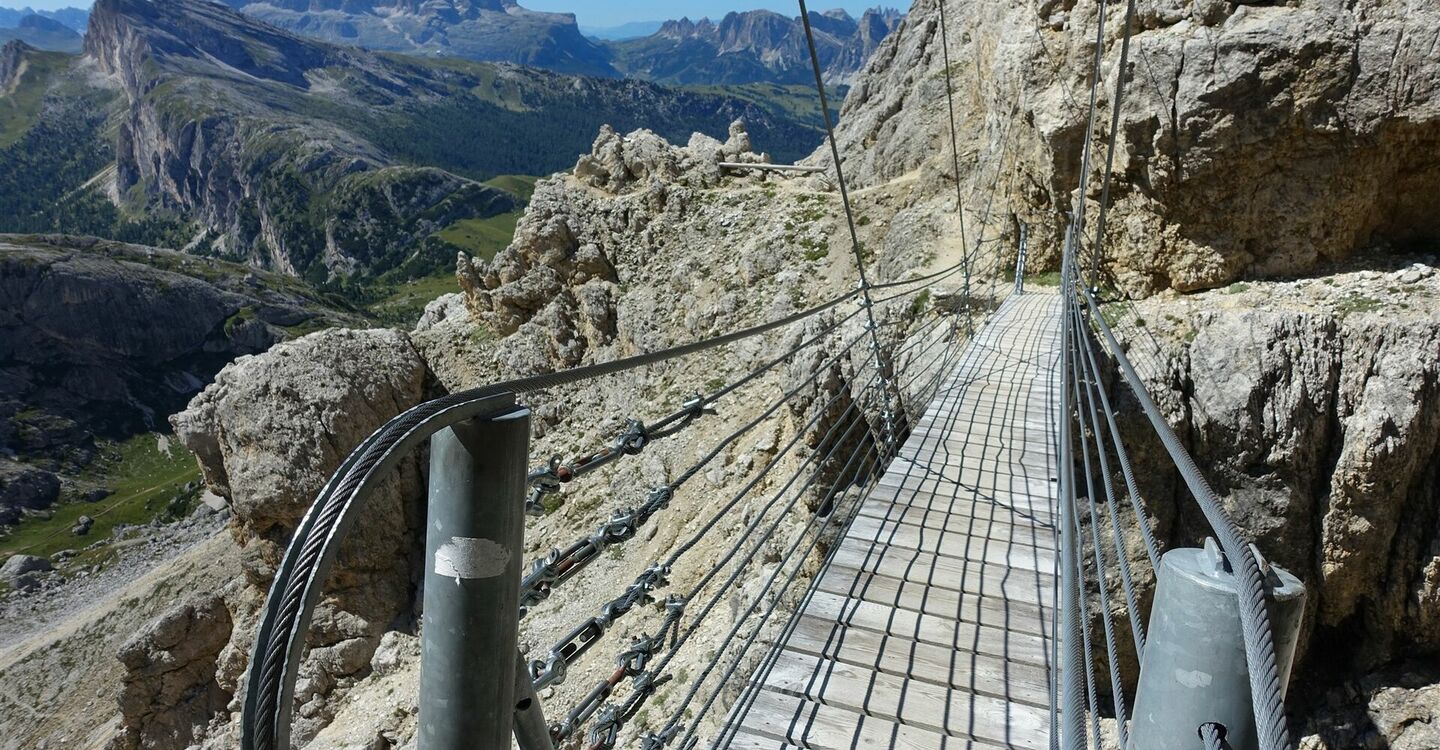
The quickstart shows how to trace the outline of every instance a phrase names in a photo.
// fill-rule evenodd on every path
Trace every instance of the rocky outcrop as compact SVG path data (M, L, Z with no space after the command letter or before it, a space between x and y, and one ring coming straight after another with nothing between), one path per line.
M1310 588L1301 661L1310 676L1298 685L1317 685L1410 658L1440 653L1440 363L1440 276L1424 265L1384 272L1366 271L1301 282L1267 283L1175 299L1152 299L1138 306L1144 329L1130 316L1120 316L1139 368L1231 513L1270 558L1298 575ZM1158 481L1148 496L1182 510L1170 531L1173 542L1190 544L1203 528L1184 489ZM1174 481L1158 456L1157 465L1137 475Z
M1387 0L1343 4L1314 0L1277 5L1174 0L1140 11L1133 37L1115 159L1114 207L1107 223L1107 270L1133 293L1212 288L1243 277L1303 274L1385 241L1399 246L1434 238L1440 137L1440 70L1433 62L1440 10ZM947 8L962 174L972 211L978 214L998 173L1003 210L1000 228L1012 237L1016 219L1031 224L1032 260L1053 265L1063 226L1053 206L1068 206L1078 181L1097 5L1090 0L1010 7L969 1ZM884 41L844 104L839 135L848 173L859 187L874 185L925 167L949 176L952 170L938 16L935 0L920 0L901 30ZM1120 48L1118 13L1111 13L1104 40L1106 78L1101 87L1099 121L1107 124ZM1091 217L1101 188L1104 151L1092 159Z
M428 369L404 334L389 330L356 331L336 329L282 344L261 356L241 358L218 374L215 383L172 419L178 438L198 456L209 488L228 499L233 513L231 532L241 549L241 569L248 584L228 604L237 611L235 632L219 656L218 685L234 694L245 670L261 601L291 534L314 497L348 453L375 429L422 398ZM384 631L410 619L423 540L419 457L411 456L381 484L366 504L363 519L340 547L337 568L316 613L296 696L300 718L296 737L307 738L328 721L328 702L336 688L350 684L364 671Z
M34 50L21 40L13 40L4 43L0 48L0 91L9 91L14 87L22 70L21 66L24 58Z
M108 744L109 750L181 750L189 746L215 713L223 709L231 695L216 682L217 661L220 651L230 639L233 622L223 598L213 594L199 597L172 610L150 624L122 647L117 655L127 671L119 700L122 726L120 734Z
M488 263L461 256L456 268L467 306L487 329L506 338L500 356L507 374L526 375L679 343L681 331L698 339L707 331L731 330L748 311L742 309L746 286L761 287L758 298L799 302L806 295L800 271L810 265L829 265L828 254L812 250L828 243L829 220L815 207L831 200L828 194L785 195L794 202L779 214L766 203L765 176L726 178L719 169L719 161L759 161L742 123L735 123L726 143L697 133L685 147L673 146L646 129L623 135L604 127L589 154L581 156L573 172L540 182L510 246ZM714 245L714 226L722 226L742 243L715 254L701 250ZM801 222L793 216L813 212L815 221Z
M9 557L0 568L0 581L15 589L29 589L38 584L38 575L53 570L53 566L48 558L22 554L17 554Z
M766 10L731 12L718 21L681 19L668 21L652 36L608 43L618 68L625 74L672 84L742 84L758 82L813 85L813 72L801 19ZM823 75L828 85L849 84L881 42L904 19L900 11L876 9L866 10L859 22L843 10L809 13Z
M189 248L320 282L343 277L370 278L400 267L418 274L443 266L464 243L451 245L443 229L517 210L518 198L471 178L501 174L543 174L566 167L601 123L657 123L673 138L697 130L715 132L742 116L792 160L819 140L809 120L732 96L666 89L647 82L574 77L510 65L398 58L353 47L326 44L275 28L219 4L197 0L101 0L95 8L86 40L87 58L123 85L126 102L114 144L115 169L105 198L137 211L157 209L194 233ZM55 212L55 225L68 226L72 219L48 204L35 206L34 213ZM511 8L501 15L515 21L529 12ZM77 194L96 186L73 185Z

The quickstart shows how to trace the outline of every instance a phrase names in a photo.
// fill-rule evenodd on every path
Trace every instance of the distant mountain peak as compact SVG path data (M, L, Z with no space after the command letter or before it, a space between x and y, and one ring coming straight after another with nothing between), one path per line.
M682 84L806 83L812 80L802 19L767 10L729 12L717 21L704 17L697 21L686 17L665 22L653 36L610 43L616 67L627 74L663 83ZM808 14L814 34L826 81L836 84L845 83L859 71L882 39L898 26L903 15L894 10L868 9L859 22L842 8Z

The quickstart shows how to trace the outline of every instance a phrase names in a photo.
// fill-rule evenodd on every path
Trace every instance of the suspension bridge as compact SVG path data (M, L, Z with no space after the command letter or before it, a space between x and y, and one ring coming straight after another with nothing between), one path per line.
M1019 101L1010 106L987 195L972 202L961 185L944 2L938 3L962 259L934 272L877 283L867 275L805 6L800 2L859 282L859 287L789 316L674 348L452 394L414 407L378 430L352 452L303 517L272 584L252 653L243 713L245 750L288 750L295 685L311 617L346 531L361 520L365 497L404 456L429 443L430 463L418 742L420 750L518 747L524 750L703 747L760 750L887 748L1249 748L1281 750L1290 746L1283 701L1304 587L1266 562L1231 520L1153 401L1102 309L1102 249L1117 127L1112 112L1096 230L1086 226L1106 15L1101 4L1077 197L1067 211L1059 287L1025 287L1026 230L1011 255L993 209ZM531 457L528 407L555 389L710 354L737 342L761 337L799 342L756 367L645 418L631 417L611 441L581 456ZM547 497L708 421L727 424L673 479L616 502L589 534L522 565L526 515L541 512ZM518 629L569 585L605 586L586 571L605 551L624 553L642 528L656 523L683 529L675 545L557 642L520 654ZM1155 536L1152 501L1142 495L1117 407L1122 387L1150 441L1159 444L1209 529L1186 546ZM692 483L722 455L805 397L790 439L723 497ZM615 668L564 704L539 695L574 678L575 665L608 648ZM704 517L676 518L669 506L692 493L707 495ZM777 372L807 362L807 377L778 388ZM1134 2L1127 3L1119 68L1125 70ZM725 407L741 398L758 407L726 420ZM696 560L696 546L719 537L721 552ZM1126 75L1110 100L1118 114ZM614 637L623 620L635 636Z

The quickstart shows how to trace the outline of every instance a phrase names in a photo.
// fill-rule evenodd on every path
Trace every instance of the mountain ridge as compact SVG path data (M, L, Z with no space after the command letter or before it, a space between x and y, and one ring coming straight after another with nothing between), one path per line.
M733 120L744 119L757 140L787 160L803 156L819 138L814 124L736 96L666 89L647 82L569 76L506 64L415 58L326 43L276 28L220 4L194 0L99 0L92 15L83 58L48 57L21 80L29 109L11 118L13 132L0 132L0 230L82 233L191 249L328 284L404 270L424 274L456 257L444 230L457 222L481 220L516 209L519 199L480 183L500 174L543 174L571 167L604 123L628 130L659 122L667 137L687 139L692 132L724 133ZM68 105L86 96L106 101L84 106ZM99 91L102 81L113 81L119 92Z

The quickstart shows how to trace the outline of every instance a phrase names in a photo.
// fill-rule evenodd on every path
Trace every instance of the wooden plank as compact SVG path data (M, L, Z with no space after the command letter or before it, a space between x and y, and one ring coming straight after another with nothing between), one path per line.
M873 547L858 540L844 539L833 556L836 563L892 577L949 589L1049 606L1052 602L1053 576L1047 572L1014 570L1000 564L960 560L917 551Z
M1009 661L1048 668L1050 655L1046 639L1041 636L1008 628L1005 620L999 619L987 623L961 622L857 599L850 599L816 591L801 614L881 633L1003 658Z
M1048 673L1045 668L1006 660L1000 657L978 654L898 636L892 636L860 628L850 628L840 623L802 614L784 648L804 654L936 685L1028 704L1040 708L1047 708L1049 699Z
M1012 509L1006 508L985 519L983 527L977 530L974 515L965 512L966 508L938 512L922 507L889 503L870 498L860 504L857 515L882 521L920 526L925 528L967 534L982 534L989 539L1016 539L1028 542L1039 548L1053 550L1058 548L1058 539L1055 531L1047 524L1037 523L1014 513Z
M845 598L870 602L886 607L933 615L954 621L991 624L1024 633L1043 636L1050 634L1052 618L1050 608L917 584L841 566L832 565L823 571L815 585L816 591L837 595Z
M972 747L976 750L988 750L989 746L960 742L933 731L911 726L905 726L889 721L768 689L762 688L756 695L753 705L746 715L745 729L750 733L800 747L818 750L837 750L894 748L898 750L955 750Z
M951 736L959 736L996 744L1002 747L1035 750L1048 746L1044 739L1049 725L1048 710L964 691L944 688L830 661L786 651L779 653L765 681L765 687L812 701Z
M984 533L990 526L982 519L971 519L981 534L973 535L961 531L939 530L911 524L886 521L868 516L856 516L846 536L850 539L907 550L928 552L960 560L982 561L1051 574L1056 569L1055 552L1010 535L1004 539L990 539Z

